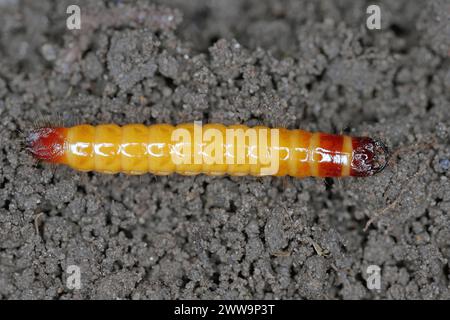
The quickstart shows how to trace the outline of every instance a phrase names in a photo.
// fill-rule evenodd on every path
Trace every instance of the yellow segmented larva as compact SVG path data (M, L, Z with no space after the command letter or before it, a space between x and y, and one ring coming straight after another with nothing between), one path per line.
M110 173L145 174L166 175L174 173L185 175L193 175L203 173L209 175L268 175L302 177L308 176L325 177L358 176L368 176L383 170L387 161L387 149L381 142L365 137L354 137L279 128L255 127L251 128L241 125L225 126L221 124L205 124L190 123L174 126L167 124L158 124L147 126L140 124L132 124L121 126L115 124L91 125L80 125L67 128L63 127L44 127L32 131L27 138L28 148L36 158L48 162L65 164L77 170Z

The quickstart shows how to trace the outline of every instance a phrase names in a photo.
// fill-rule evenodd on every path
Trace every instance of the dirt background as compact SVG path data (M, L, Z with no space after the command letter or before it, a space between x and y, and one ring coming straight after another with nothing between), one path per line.
M450 1L380 1L382 29L371 31L365 28L367 1L174 0L153 4L143 1L38 1L0 0L0 299L68 299L93 298L150 299L194 298L229 299L289 299L306 298L329 299L449 299L450 219L450 62ZM192 121L256 124L380 137L395 153L390 167L377 176L364 179L325 179L198 177L109 176L35 164L19 144L20 135L45 116L68 123L176 123ZM67 5L78 3L82 11L82 31L66 30ZM374 264L381 266L381 290L366 289L366 266ZM70 290L65 286L69 264L81 267L81 290ZM362 230L370 218L376 218L366 231Z

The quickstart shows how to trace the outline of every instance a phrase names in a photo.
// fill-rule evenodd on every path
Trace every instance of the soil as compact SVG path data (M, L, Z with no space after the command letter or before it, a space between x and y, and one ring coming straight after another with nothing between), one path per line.
M449 299L450 253L450 1L377 1L381 9L381 30L369 30L366 26L368 1L169 0L150 4L146 1L0 0L0 299L388 299ZM393 152L390 164L383 172L370 178L304 179L271 177L134 176L76 172L68 168L36 164L21 144L22 133L45 119L53 123L177 123L194 121L273 126L377 137L384 141ZM71 3L81 6L82 30L67 30L67 8ZM367 288L368 265L381 267L381 289ZM81 289L68 286L68 266L80 267Z

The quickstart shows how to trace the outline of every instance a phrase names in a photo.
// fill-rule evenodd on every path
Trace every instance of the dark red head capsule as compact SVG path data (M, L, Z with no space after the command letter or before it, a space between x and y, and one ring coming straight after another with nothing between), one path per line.
M352 138L353 152L350 175L352 176L363 177L370 176L382 171L388 163L389 155L388 149L381 141L372 139L367 137L361 137L357 138Z
M43 160L47 162L56 163L60 163L65 154L66 128L59 128L43 127L36 129L32 130L26 137L26 147L29 152L38 160Z

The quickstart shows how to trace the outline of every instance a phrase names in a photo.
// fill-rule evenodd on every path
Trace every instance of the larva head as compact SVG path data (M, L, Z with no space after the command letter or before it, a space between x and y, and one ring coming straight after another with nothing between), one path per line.
M389 153L388 149L381 141L372 139L367 137L361 137L357 138L352 138L353 152L352 156L351 171L350 175L360 177L370 176L382 171L388 163L389 157Z
M65 153L66 129L62 128L42 127L43 128L34 129L27 134L26 141L26 147L29 152L38 160L42 160L47 162L56 163L60 163Z

